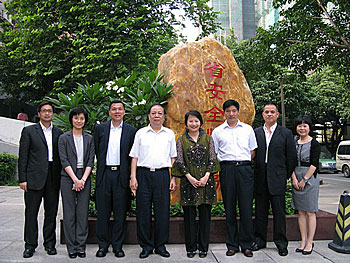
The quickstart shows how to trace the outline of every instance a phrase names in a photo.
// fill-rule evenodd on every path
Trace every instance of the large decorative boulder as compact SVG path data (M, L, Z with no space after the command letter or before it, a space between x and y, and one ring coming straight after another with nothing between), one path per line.
M238 101L240 105L240 110L239 119L245 123L252 124L255 114L255 109L250 89L244 76L237 64L229 49L216 40L209 38L204 38L202 40L179 46L173 48L165 54L161 56L158 66L158 71L164 75L164 80L168 83L172 83L174 87L173 95L168 101L168 110L166 126L170 127L177 135L183 134L185 128L184 121L184 114L188 111L192 109L198 110L202 115L204 121L203 128L206 132L211 134L212 130L224 121L224 115L222 107L223 102L228 99L234 99Z

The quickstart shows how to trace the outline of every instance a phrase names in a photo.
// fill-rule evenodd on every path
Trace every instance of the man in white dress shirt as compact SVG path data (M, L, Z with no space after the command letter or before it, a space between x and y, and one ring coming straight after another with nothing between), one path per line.
M251 161L254 155L254 150L257 146L255 135L251 126L242 122L238 119L239 109L239 103L234 100L227 100L223 105L224 113L226 120L223 124L214 129L212 136L214 141L215 149L220 165L220 182L226 215L226 223L227 227L226 234L227 256L232 256L239 252L239 246L246 257L252 257L251 244L253 241L252 207L254 186L254 177L251 165ZM238 231L236 219L236 206L238 200L240 220L240 226Z
M130 153L132 158L131 167L131 174L130 185L131 189L136 191L136 213L138 242L142 248L139 258L146 258L154 252L164 257L170 257L170 253L166 250L165 243L167 243L169 235L169 215L170 191L174 191L176 186L175 177L170 180L169 169L172 165L177 154L176 150L175 135L173 131L163 126L165 118L165 109L158 102L150 106L148 116L150 123L148 126L141 129L136 133L134 143ZM154 208L154 234L152 234L152 203Z

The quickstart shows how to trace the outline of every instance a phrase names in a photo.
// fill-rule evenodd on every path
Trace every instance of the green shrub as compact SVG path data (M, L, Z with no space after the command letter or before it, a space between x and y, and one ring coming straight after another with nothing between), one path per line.
M5 152L5 153L0 154L0 184L2 185L6 185L9 183L13 183L14 180L15 182L16 166L18 157L14 155L10 154L9 154Z

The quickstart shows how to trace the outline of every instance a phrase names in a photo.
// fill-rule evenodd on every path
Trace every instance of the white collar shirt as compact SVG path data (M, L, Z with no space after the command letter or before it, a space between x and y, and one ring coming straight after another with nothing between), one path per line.
M114 166L120 165L120 146L123 123L123 120L118 127L114 127L112 122L111 120L110 129L107 152L106 161L106 165L113 166Z
M251 151L257 148L257 143L255 135L253 128L249 125L242 122L238 120L237 124L234 128L230 127L226 121L215 129L212 134L213 142L214 140L215 150L219 161L251 161Z
M135 136L134 143L130 152L129 156L137 159L137 167L144 167L152 169L168 168L172 167L171 158L175 158L177 156L176 147L175 136L174 132L170 129L162 126L160 130L157 132L152 129L150 125L139 130L138 130Z
M271 134L268 130L265 124L264 123L263 129L265 134L266 144L266 150L265 163L269 162L268 161L268 151L270 142L275 130L277 126L277 123L274 124L274 125L270 127Z
M41 122L40 120L39 124L40 123L42 130L44 134L48 149L48 161L52 162L53 160L53 150L52 135L52 131L53 127L52 122L48 128L46 128Z

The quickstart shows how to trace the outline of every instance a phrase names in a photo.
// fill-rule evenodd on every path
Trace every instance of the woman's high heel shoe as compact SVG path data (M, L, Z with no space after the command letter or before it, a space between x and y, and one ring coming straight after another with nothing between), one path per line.
M295 252L300 253L301 253L305 250L304 249L296 248Z
M310 251L303 250L302 253L304 255L310 255L312 252L314 247L314 243L312 243L312 247Z

